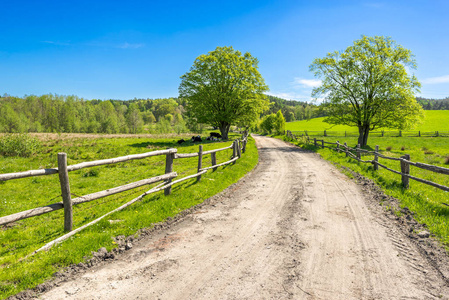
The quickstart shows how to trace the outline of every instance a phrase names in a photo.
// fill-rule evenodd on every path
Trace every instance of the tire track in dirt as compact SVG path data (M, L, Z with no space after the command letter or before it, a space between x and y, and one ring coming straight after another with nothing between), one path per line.
M261 159L256 169L236 184L210 199L180 221L166 229L154 232L138 241L133 248L110 263L94 267L42 295L41 299L447 299L448 288L438 274L419 253L414 245L383 216L379 207L366 200L359 187L316 154L304 152L279 140L255 136Z

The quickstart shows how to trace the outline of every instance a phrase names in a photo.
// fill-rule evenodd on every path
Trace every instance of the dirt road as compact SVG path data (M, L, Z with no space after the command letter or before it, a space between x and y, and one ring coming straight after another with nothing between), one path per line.
M253 172L224 192L214 197L198 210L166 229L157 231L135 243L133 248L107 264L90 268L84 273L42 295L42 299L410 299L447 299L448 288L441 276L424 259L409 240L379 212L382 208L369 202L358 186L314 153L306 153L279 140L255 136L260 152L260 163Z

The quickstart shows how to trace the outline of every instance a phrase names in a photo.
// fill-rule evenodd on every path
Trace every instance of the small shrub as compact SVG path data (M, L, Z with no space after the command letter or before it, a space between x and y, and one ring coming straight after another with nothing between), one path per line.
M401 151L404 151L405 150L405 146L402 146L401 149Z
M82 177L98 177L100 172L99 171L98 169L92 169L88 171L83 174Z
M391 151L393 149L391 148L393 147L390 146L386 147L387 152L388 151Z
M23 157L29 157L37 153L41 147L41 143L38 139L27 134L6 134L0 138L0 155L12 157L16 156Z
M444 160L444 164L449 165L449 155L447 155Z

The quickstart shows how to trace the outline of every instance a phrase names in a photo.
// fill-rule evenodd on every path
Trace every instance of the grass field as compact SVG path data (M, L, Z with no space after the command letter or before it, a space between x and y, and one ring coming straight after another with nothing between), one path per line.
M346 157L344 153L339 153L325 148L315 147L310 144L306 145L303 143L304 139L300 139L299 145L320 153L323 158L332 162L337 166L345 166L356 172L374 180L387 194L400 200L401 207L408 207L414 214L415 219L419 222L427 225L430 231L438 237L449 250L449 193L410 179L410 189L403 189L400 176L382 168L375 172L371 164L360 163L353 159ZM370 137L368 141L369 146L366 148L371 150L378 144L382 154L392 157L399 157L405 154L410 154L412 161L425 163L449 168L449 138L443 137ZM411 166L410 174L442 185L449 186L449 176L428 171ZM379 162L400 172L400 162L379 158ZM349 137L345 139L340 139L340 143L346 142L352 148L357 144L357 137ZM336 142L336 138L328 137L323 139L328 142ZM362 156L362 160L372 160L374 156Z
M171 195L166 197L160 192L148 196L131 206L106 218L46 252L40 252L33 257L23 258L48 242L63 234L63 214L62 210L15 222L12 226L0 226L0 298L5 298L27 288L31 288L51 277L53 273L69 265L81 262L92 256L91 252L105 246L109 250L116 247L112 238L121 235L127 236L137 234L141 228L151 227L155 223L165 220L221 191L243 176L257 164L258 156L254 142L251 138L248 143L246 153L233 165L218 168L215 172L210 171L203 176L202 181L198 183L193 179L174 186ZM0 157L0 173L5 173L57 167L57 152L67 152L69 165L89 161L145 152L173 147L178 148L178 153L190 153L198 151L198 146L190 143L179 146L176 142L178 135L163 138L131 137L126 136L111 138L107 136L93 137L86 135L44 135L43 140L42 153L29 158ZM72 197L79 196L162 174L165 172L165 155L145 159L75 171L69 173ZM29 209L61 201L58 175L51 175L0 182L0 217ZM118 207L148 190L148 186L74 206L74 229L79 227ZM179 178L196 173L197 165L197 158L176 159L173 167ZM228 146L232 142L203 143L204 151ZM232 154L232 149L217 153L217 164L229 160ZM211 165L210 154L204 157L203 166ZM230 139L239 137L231 134Z
M316 118L308 120L299 121L291 122L286 123L285 129L292 131L317 131L324 132L324 130L335 132L335 131L342 132L346 131L351 132L356 132L357 128L344 125L333 125L323 122L324 118ZM449 133L449 110L436 110L434 111L424 111L425 117L422 124L419 124L413 129L410 131L435 132L435 131L448 132ZM385 129L386 132L390 129Z

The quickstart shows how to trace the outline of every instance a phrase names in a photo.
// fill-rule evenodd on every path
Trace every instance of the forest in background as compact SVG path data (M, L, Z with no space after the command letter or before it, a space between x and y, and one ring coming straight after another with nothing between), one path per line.
M38 96L13 97L5 94L0 99L0 132L14 133L29 132L52 132L85 133L166 133L202 132L205 127L189 117L189 112L185 110L186 102L180 98L146 99L120 100L88 100L74 96L65 96L49 94ZM262 114L261 118L281 111L287 122L310 119L327 115L321 106L311 103L292 100L287 100L274 96L266 95L271 104L270 109ZM427 110L449 110L449 98L438 100L417 97L417 101Z

